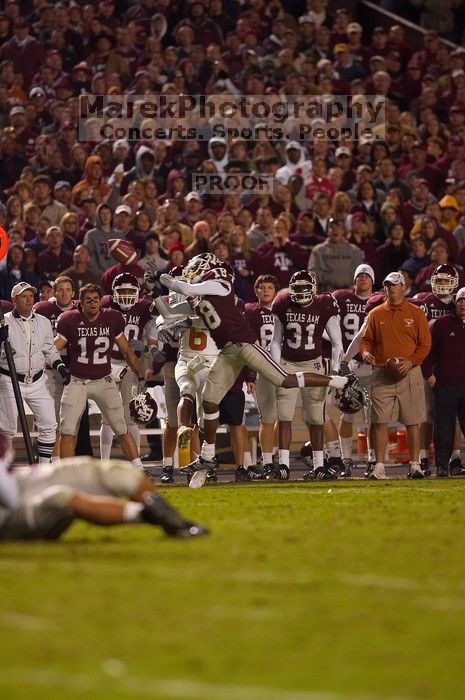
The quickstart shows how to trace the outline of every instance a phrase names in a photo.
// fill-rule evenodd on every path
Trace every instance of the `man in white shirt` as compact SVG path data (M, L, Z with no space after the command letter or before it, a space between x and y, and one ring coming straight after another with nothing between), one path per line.
M5 326L0 335L0 432L11 444L17 428L18 411L14 395L10 373L2 341L8 338L14 354L16 372L22 397L32 411L38 431L37 449L40 463L46 463L50 461L56 437L56 424L54 400L47 388L45 370L46 363L58 371L64 383L68 383L70 375L54 345L52 327L49 319L33 312L34 296L37 290L26 282L20 282L12 288L11 297L15 308L5 315Z

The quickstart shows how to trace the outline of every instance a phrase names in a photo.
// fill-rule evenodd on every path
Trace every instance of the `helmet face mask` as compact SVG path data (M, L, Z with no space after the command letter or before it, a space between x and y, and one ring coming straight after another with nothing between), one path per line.
M300 271L292 275L289 286L291 301L301 305L306 305L312 302L317 292L317 280L314 272Z
M200 281L203 274L221 265L221 261L213 253L204 253L196 256L190 260L183 270L183 278L192 283Z
M122 273L115 278L112 285L112 295L114 303L118 305L123 310L130 310L139 300L139 286L135 277L129 273Z
M450 296L457 289L459 281L459 277L456 269L451 265L445 264L437 267L431 277L431 285L433 293L440 297L443 296Z

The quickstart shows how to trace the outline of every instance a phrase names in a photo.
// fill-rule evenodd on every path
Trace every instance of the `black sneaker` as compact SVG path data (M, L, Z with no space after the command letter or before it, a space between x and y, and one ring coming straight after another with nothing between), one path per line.
M266 480L275 480L284 481L289 480L290 470L285 464L281 464L277 466L272 464L273 469L266 475Z
M337 471L327 465L326 466L314 468L314 469L304 473L303 478L304 481L327 480L337 480L338 476Z
M218 479L217 473L214 469L207 470L206 481L207 484L212 483L217 483ZM216 465L215 469L218 467Z
M449 476L449 467L445 466L436 465L436 477L441 478L448 478Z
M234 479L236 483L246 482L250 482L252 479L250 474L249 473L248 469L241 465L240 466L236 468L234 475L235 479Z
M465 470L459 457L457 457L450 461L449 466L449 471L451 476L461 476L465 475Z
M267 480L272 473L275 467L276 466L272 463L268 463L263 466L263 478Z
M343 465L342 469L339 474L340 477L345 478L351 477L352 473L353 464L353 460L351 458L347 458L342 460Z
M142 519L146 522L155 525L160 525L169 537L180 538L188 538L208 534L208 530L203 526L184 519L173 506L172 506L163 498L159 494L146 492L143 498L144 502L144 506L141 512Z
M420 461L420 466L423 472L425 477L430 477L432 473L428 458L422 458Z
M369 479L371 479L371 476L373 472L376 462L374 461L369 461L367 464L364 474L364 478Z
M325 467L326 466L332 469L338 473L342 473L344 469L344 466L343 461L341 457L329 457L326 461Z
M250 465L247 469L249 475L252 481L253 480L263 480L264 478L264 472L259 466L255 465Z
M173 467L171 466L162 467L160 481L165 484L170 484L174 483Z

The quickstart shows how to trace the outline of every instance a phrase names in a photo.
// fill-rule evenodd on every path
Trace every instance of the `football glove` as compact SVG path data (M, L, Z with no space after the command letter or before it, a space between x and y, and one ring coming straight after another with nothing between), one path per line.
M159 294L161 287L159 280L160 276L160 270L157 264L150 260L148 260L146 264L146 269L144 273L144 283L145 287L149 293Z
M69 384L71 380L71 375L69 371L63 363L60 363L56 368L60 375L62 380L62 384L65 386Z
M177 342L183 333L192 325L192 320L189 318L185 318L187 319L180 320L158 331L158 339L164 344L168 344L172 342Z

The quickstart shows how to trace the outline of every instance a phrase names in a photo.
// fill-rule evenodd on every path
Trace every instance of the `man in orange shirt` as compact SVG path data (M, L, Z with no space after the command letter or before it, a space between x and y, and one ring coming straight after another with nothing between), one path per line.
M404 298L405 282L402 272L390 272L383 283L387 300L368 314L365 331L360 341L360 350L363 360L374 367L371 389L372 417L376 463L371 475L373 479L385 479L384 456L387 443L388 424L398 417L406 426L410 460L409 476L416 479L425 477L419 462L420 440L420 425L425 419L426 411L423 381L420 365L429 353L431 346L431 336L426 316L421 308L415 306ZM386 369L386 361L391 358L400 358L397 368L403 378L393 378Z

